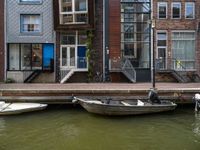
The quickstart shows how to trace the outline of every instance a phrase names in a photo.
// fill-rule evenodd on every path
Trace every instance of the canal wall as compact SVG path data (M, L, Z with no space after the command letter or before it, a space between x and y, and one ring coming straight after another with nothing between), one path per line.
M151 83L144 83L142 84L0 84L0 99L9 102L35 102L51 104L71 104L74 96L81 97L106 99L110 98L114 100L117 99L126 99L133 100L137 99L148 100L148 92L151 87ZM189 104L194 103L192 99L195 93L200 93L200 84L187 84L161 83L156 85L160 99L169 100L173 101L180 104Z

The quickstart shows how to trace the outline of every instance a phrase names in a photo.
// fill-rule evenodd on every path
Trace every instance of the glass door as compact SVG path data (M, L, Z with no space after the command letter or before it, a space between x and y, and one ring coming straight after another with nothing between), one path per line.
M158 65L159 69L166 69L166 48L158 48L158 58L159 62Z
M75 60L76 60L75 47L65 46L63 46L62 49L61 57L61 61L62 67L71 68L75 68L76 65Z
M54 44L43 44L43 70L52 71L54 70Z

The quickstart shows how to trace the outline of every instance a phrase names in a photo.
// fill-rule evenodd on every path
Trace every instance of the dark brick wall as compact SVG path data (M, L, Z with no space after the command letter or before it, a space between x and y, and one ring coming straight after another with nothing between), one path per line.
M101 72L102 72L103 68L103 0L95 0L95 28L94 33L93 48L93 52L91 53L92 55L92 60L94 61L93 68L94 66L93 71L94 75L96 71Z
M1 83L4 79L4 1L2 0L0 2L0 81Z
M172 39L171 41L172 31L175 30L191 30L196 31L196 59L196 68L198 73L200 73L200 33L198 32L197 31L198 23L200 20L200 10L199 12L200 4L200 0L189 0L191 1L185 0L175 0L177 1L171 0L164 0L166 1L160 0L154 0L153 5L153 13L154 17L156 20L156 30L163 30L167 31L167 38L168 36L167 43L167 57L169 58L167 64L168 68L172 67L171 66L171 62L170 58L172 58ZM195 19L185 19L185 2L195 2ZM157 9L158 3L159 2L168 2L167 19L158 19L157 15L158 11L157 13L158 7ZM171 3L173 2L181 2L181 19L172 19L171 16L172 15L171 10ZM155 47L155 53L157 52ZM155 46L156 44L156 39L155 41ZM156 36L156 32L155 30L155 34Z

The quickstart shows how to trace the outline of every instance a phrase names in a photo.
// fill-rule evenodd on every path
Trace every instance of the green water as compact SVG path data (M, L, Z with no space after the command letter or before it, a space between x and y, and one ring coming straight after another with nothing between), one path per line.
M195 116L193 108L179 108L174 112L159 114L141 116L121 117L104 117L90 114L83 110L84 109L55 106L54 108L48 108L47 110L34 113L8 117L0 117L0 150L200 150L200 114Z

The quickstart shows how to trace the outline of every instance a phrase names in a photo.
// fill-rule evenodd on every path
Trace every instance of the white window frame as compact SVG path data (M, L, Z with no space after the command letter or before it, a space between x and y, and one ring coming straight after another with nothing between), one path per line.
M64 44L62 45L61 43L60 50L60 65L62 70L73 69L79 70L83 70L87 71L88 69L88 62L87 64L87 68L78 68L77 59L78 61L78 46L85 46L86 48L86 44L79 44L78 42L78 38L79 34L78 33L80 32L76 31L75 40L75 44ZM75 49L75 66L70 66L69 63L70 65L69 61L71 60L67 60L67 64L68 64L67 66L63 66L62 63L62 48L64 48L64 47L68 49L70 47L74 47Z
M158 2L157 7L157 18L160 19L167 19L168 17L167 18L168 10L168 3L166 2ZM166 17L164 18L160 18L159 15L159 9L161 4L162 6L162 4L166 6Z
M173 41L176 40L194 40L195 42L195 52L196 50L196 41L197 37L196 36L196 32L193 30L172 30L171 34L171 38L172 44L173 46ZM181 32L187 33L187 32L191 33L195 33L193 34L195 35L193 39L192 38L188 39L173 39L172 37L173 33L183 33ZM196 64L194 64L194 69L188 69L186 68L185 70L188 71L196 71ZM173 67L174 69L180 71L184 71L184 69L182 70L180 69L176 69L174 65ZM194 58L194 63L196 63L196 58ZM171 45L171 50L173 50L173 48ZM172 56L173 58L173 53Z
M181 19L182 11L181 13L182 9L181 2L172 2L171 5L171 18L174 19ZM180 7L180 14L179 18L173 18L173 8L174 4L178 4Z
M158 49L161 48L165 48L165 57L166 55L165 62L165 68L162 69L164 69L168 68L168 63L167 65L168 60L167 62L168 58L168 32L165 30L157 30L156 33L156 44L157 50L156 57L158 60ZM158 33L165 33L166 35L166 46L158 46Z
M62 12L62 8L61 1L63 0L59 0L59 9L60 15L59 13L60 20L60 24L62 24L64 23L61 23L62 17L64 15L73 15L73 22L66 23L69 24L85 24L85 22L75 22L75 15L78 14L87 14L88 16L88 0L86 0L86 11L75 11L75 0L72 0L72 11L70 12Z
M185 5L185 19L195 19L195 3L193 2L186 2ZM191 18L187 18L187 13L186 15L187 10L186 12L187 8L187 4L192 4L193 8L193 17Z
M38 34L42 33L42 18L41 14L20 14L20 33L23 34ZM39 16L39 22L40 28L39 26L39 31L23 31L22 24L23 26L22 18L25 16Z

